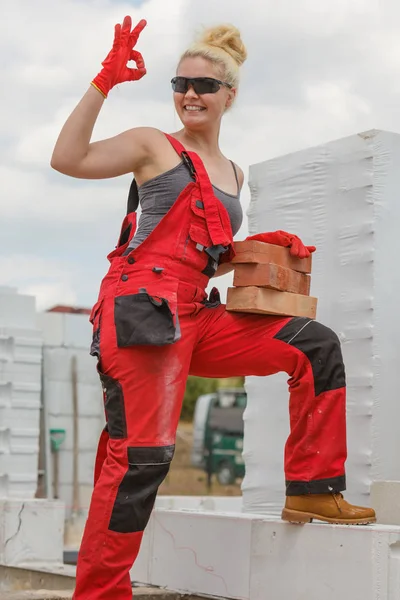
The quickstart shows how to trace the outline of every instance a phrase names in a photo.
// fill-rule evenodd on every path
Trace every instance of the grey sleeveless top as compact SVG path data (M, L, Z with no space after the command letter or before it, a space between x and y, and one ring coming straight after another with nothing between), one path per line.
M141 211L137 230L129 245L129 249L134 249L145 240L172 206L184 188L193 180L185 163L181 162L176 167L149 180L138 188ZM223 204L227 210L230 218L233 235L237 233L242 223L243 218L243 214L239 198L239 185L236 170L234 164L232 163L238 187L238 191L237 195L232 195L225 192L214 186L213 187L214 194Z

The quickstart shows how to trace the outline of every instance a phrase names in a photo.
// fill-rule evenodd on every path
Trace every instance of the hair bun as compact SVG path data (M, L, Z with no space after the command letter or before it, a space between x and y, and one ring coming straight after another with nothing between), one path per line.
M221 49L228 53L240 67L245 61L247 57L247 51L242 41L240 31L235 26L228 24L224 24L204 30L199 42L205 45Z

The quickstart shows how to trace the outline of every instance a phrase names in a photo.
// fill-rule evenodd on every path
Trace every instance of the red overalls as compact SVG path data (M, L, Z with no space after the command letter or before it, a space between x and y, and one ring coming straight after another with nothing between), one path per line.
M94 330L92 353L98 355L100 377L103 385L107 426L101 437L95 472L95 485L78 561L75 600L130 600L132 591L129 572L138 553L144 529L149 519L159 486L167 474L174 451L175 437L188 373L204 377L263 376L285 371L290 375L290 433L285 450L286 494L291 495L328 493L345 489L344 463L346 458L345 403L345 376L338 337L330 330L317 322L302 318L285 318L226 312L224 305L206 298L205 288L219 261L230 261L233 254L230 221L226 209L214 195L208 176L199 157L168 136L173 146L193 171L196 180L185 188L167 214L144 242L128 254L124 255L136 227L133 223L128 240L109 255L110 268L102 283L98 301L91 314Z

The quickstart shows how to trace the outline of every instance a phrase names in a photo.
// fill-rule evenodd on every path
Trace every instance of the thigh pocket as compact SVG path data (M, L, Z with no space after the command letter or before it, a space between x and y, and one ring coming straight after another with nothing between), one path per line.
M141 284L136 292L125 295L117 296L114 301L114 317L118 347L128 347L138 345L147 345L162 346L174 343L180 339L180 331L177 310L177 292L178 280L163 278L158 285L153 282L149 284Z

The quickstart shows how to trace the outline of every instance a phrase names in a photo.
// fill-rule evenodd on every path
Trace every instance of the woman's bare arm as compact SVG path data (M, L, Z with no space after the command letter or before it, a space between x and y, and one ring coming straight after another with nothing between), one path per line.
M141 20L133 30L131 16L126 16L121 24L115 25L113 46L102 64L102 69L93 80L89 89L66 121L56 143L51 160L51 167L69 176L88 179L98 179L115 177L135 170L145 163L149 155L149 149L154 130L143 128L132 129L112 138L91 144L93 130L104 100L115 85L129 81L137 81L147 73L142 55L134 49L140 34L146 25L146 20ZM136 69L127 66L132 59L136 62Z
M95 88L91 86L68 118L60 133L54 149L51 161L51 166L62 173L73 177L89 179L99 179L115 177L134 171L142 166L149 159L152 139L160 132L150 128L138 128L129 130L114 137L93 143L90 142L95 124L104 101L103 97Z

